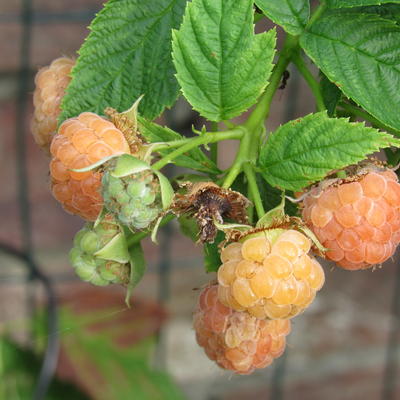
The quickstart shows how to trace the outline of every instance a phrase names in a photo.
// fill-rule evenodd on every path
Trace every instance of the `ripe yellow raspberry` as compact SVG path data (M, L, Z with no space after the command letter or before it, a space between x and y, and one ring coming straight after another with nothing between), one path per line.
M222 264L218 271L218 279L219 285L218 292L220 301L225 305L239 311L245 310L252 315L261 319L283 319L290 318L302 312L313 300L318 290L324 285L324 273L321 266L315 259L308 255L312 242L304 235L295 229L269 229L257 236L248 238L242 243L231 243L222 250L221 255Z
M245 312L237 312L223 305L218 299L218 285L207 286L201 293L198 305L194 315L194 326L198 344L203 347L208 357L213 360L221 367L235 372L239 374L250 374L256 369L267 367L284 352L286 344L286 335L290 333L291 325L289 320L278 320L270 321L257 319Z
M52 181L52 192L54 196L62 205L66 211L80 216L86 220L94 221L101 210L103 202L100 192L102 174L96 171L76 172L71 170L86 167L110 155L126 153L130 153L129 145L122 132L111 122L93 113L85 112L76 117L66 120L61 125L51 144L50 150L52 157L50 164L50 170Z
M335 262L344 269L353 270L365 269L382 263L392 256L400 240L400 185L396 174L390 170L383 170L372 167L347 180L339 180L331 182L327 187L323 184L309 191L304 200L303 218L322 244L330 250L325 254L327 258Z
M34 114L31 123L31 129L35 142L44 150L48 153L51 141L57 130L57 119L60 113L60 106L65 90L71 79L70 74L72 68L76 60L63 57L55 60L48 66L41 68L36 75L35 80L35 89L33 97L34 109Z

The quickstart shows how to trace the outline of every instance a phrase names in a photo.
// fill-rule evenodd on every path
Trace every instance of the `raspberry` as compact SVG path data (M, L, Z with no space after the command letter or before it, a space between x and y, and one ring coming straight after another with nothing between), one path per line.
M54 196L63 206L66 211L78 215L87 220L94 221L101 210L103 202L100 192L102 174L96 171L80 172L71 171L71 169L79 169L90 165L108 156L115 154L130 153L130 148L122 132L111 122L93 113L85 112L76 117L66 120L61 125L51 144L50 150L53 157L50 164L50 171L52 179L52 191Z
M304 200L303 218L323 245L330 250L326 252L326 257L345 269L352 270L366 269L382 263L392 256L400 240L400 185L396 174L390 170L383 170L376 167L370 167L349 179L332 181L328 185L324 182L320 186L309 191Z
M105 207L116 216L121 223L135 229L143 229L148 227L158 216L162 210L160 186L158 179L150 170L140 172L120 178L113 177L108 170L103 176L102 183L102 193ZM111 162L111 165L115 163Z
M65 92L65 90L71 79L70 74L72 67L74 66L75 60L63 57L55 60L48 66L41 68L36 75L35 80L36 87L33 95L34 111L34 115L31 122L31 129L35 142L44 150L48 152L51 141L57 129L57 119L60 113L60 104Z
M197 308L194 314L194 326L198 344L203 347L208 357L216 362L220 367L234 371L239 374L250 374L256 369L264 368L271 364L275 358L279 357L285 349L286 341L285 336L290 333L291 325L289 320L276 320L270 321L258 319L244 312L235 311L223 305L218 299L218 285L207 286L201 293Z
M259 236L251 236L242 243L231 243L222 250L221 255L222 264L218 271L218 279L219 285L218 292L220 301L225 305L239 311L245 310L252 315L258 318L277 319L290 318L302 312L313 300L317 291L324 285L324 273L322 268L316 260L308 255L311 245L310 240L296 229L268 229Z
M74 241L74 245L70 252L70 260L74 268L77 275L83 280L99 286L104 286L113 283L125 284L129 282L129 274L130 268L128 263L122 263L111 260L106 260L97 255L96 253L110 243L121 231L120 227L109 214L96 226L92 223L87 223L75 236Z

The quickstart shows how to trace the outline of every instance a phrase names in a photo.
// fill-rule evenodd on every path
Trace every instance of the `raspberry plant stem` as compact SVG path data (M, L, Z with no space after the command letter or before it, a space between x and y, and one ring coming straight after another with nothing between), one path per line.
M198 137L194 138L187 139L185 144L184 144L155 163L151 166L155 170L159 170L179 156L194 148L207 144L214 143L225 140L234 139L240 140L243 136L243 129L238 128L236 129L230 130L222 132L209 132L202 135Z
M270 108L274 95L280 84L282 76L290 61L294 50L298 45L298 36L287 35L284 46L280 53L278 61L274 68L270 78L270 82L250 116L244 125L248 130L252 132L259 127L263 125L265 119L269 116Z
M258 189L255 172L251 163L247 162L243 164L243 170L247 178L250 192L258 217L258 218L262 218L264 216L265 212L259 190Z
M210 144L210 157L212 161L216 164L217 164L218 160L218 143L216 142ZM214 131L218 131L218 122L211 122L211 130Z
M243 166L245 162L249 161L249 157L252 140L252 137L249 131L245 130L242 138L240 144L238 152L234 161L222 185L223 188L228 189L233 183L242 170Z
M400 136L400 131L392 128L384 124L364 110L362 110L355 106L344 102L342 102L338 105L346 111L346 113L352 115L356 117L359 117L370 122L375 127L398 136Z
M317 109L319 111L325 111L326 107L323 98L320 85L319 83L308 68L300 52L301 51L296 51L293 55L292 60L303 77L307 83L313 94L315 98Z

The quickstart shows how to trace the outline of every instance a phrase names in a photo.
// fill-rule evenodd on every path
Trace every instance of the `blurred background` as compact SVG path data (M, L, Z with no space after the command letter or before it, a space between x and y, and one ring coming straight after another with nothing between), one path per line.
M0 150L1 176L0 207L0 399L98 399L111 400L142 399L247 400L253 399L346 400L400 399L399 356L400 275L396 260L386 262L384 268L365 272L346 272L325 263L326 283L311 307L302 315L294 319L286 353L270 367L248 376L235 376L220 369L206 357L196 343L191 324L192 311L196 303L199 288L214 277L204 274L201 246L195 246L178 232L177 226L172 224L159 233L159 247L146 240L147 273L135 291L133 308L125 307L123 287L95 288L78 280L69 264L68 255L74 234L82 227L82 220L66 214L49 192L48 158L34 143L29 130L32 107L33 78L38 68L63 55L74 56L88 32L87 27L94 15L103 5L100 0L30 0L12 1L0 0ZM279 124L314 111L312 95L294 70L286 88L278 92L272 110L268 130L275 129ZM192 122L199 127L203 123L182 99L165 117L163 121L182 133L189 133ZM227 167L233 159L236 143L226 143L220 155L221 168ZM49 393L42 397L48 380L52 381Z

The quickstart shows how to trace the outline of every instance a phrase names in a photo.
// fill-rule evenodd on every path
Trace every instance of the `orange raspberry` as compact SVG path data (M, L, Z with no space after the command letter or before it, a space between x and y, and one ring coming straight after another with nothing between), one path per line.
M286 341L286 335L290 333L291 325L289 320L278 320L270 321L258 319L245 312L239 312L225 306L218 299L218 285L212 285L207 287L201 292L197 308L194 314L194 326L198 344L203 347L208 357L216 362L220 367L231 370L239 374L250 374L256 369L264 368L271 364L275 358L279 357L285 349Z
M57 119L60 113L60 104L65 93L65 90L71 79L70 74L71 70L75 63L74 59L64 57L55 59L49 66L41 68L36 75L35 80L35 89L33 97L34 109L34 114L31 123L31 129L35 142L44 150L48 152L51 141L57 130Z
M319 240L329 250L326 254L327 258L335 262L344 269L353 270L365 269L382 263L392 256L400 240L400 185L396 174L390 170L383 170L376 167L369 167L350 179L332 181L328 187L323 184L318 188L313 188L304 198L303 218L307 224L314 232Z
M316 260L308 255L312 242L304 235L295 229L271 229L265 231L259 236L247 238L243 243L231 243L222 250L221 255L222 264L218 271L219 293L219 298L222 303L238 311L245 310L253 316L263 319L283 319L290 318L302 312L313 300L317 291L324 285L324 273L322 268Z
M96 171L78 172L72 170L86 167L110 155L126 153L130 153L129 145L121 131L111 122L93 113L85 112L76 117L63 122L51 143L50 150L52 157L50 164L50 172L52 180L52 191L54 196L63 206L66 211L78 215L87 220L94 221L101 210L104 201L100 193L102 173Z

